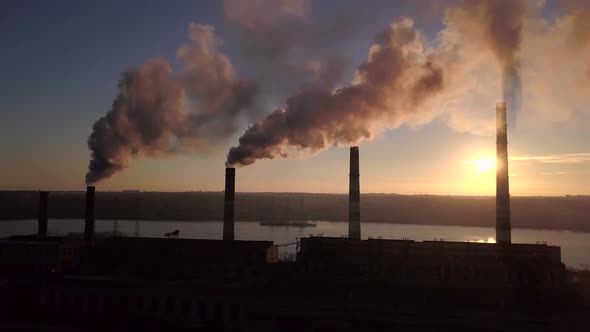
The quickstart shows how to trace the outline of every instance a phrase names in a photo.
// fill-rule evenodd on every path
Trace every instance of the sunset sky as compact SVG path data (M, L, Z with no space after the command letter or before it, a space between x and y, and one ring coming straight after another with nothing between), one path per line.
M427 42L424 52L439 48L446 35L445 8L455 2L376 0L283 1L286 7L250 12L236 18L230 7L233 1L193 1L55 1L9 0L0 3L0 133L0 190L84 190L90 154L87 142L94 122L109 111L118 92L117 84L123 71L140 66L153 58L166 59L178 76L183 71L176 52L186 43L191 23L211 25L220 41L218 48L230 60L237 77L258 83L257 115L240 117L237 131L204 149L133 158L127 168L96 184L98 190L139 189L149 191L222 191L226 153L250 125L286 102L304 83L288 73L323 67L335 58L342 66L342 78L336 81L333 89L355 83L355 69L366 60L378 33L404 17L413 19L414 28L422 32ZM374 139L360 141L361 192L414 194L493 195L495 191L493 161L495 157L495 102L501 99L500 69L490 52L481 49L481 55L466 75L474 85L456 88L423 104L419 119L410 116L374 132ZM565 10L555 1L537 1L538 16L524 35L521 60L523 93L520 110L510 109L509 140L511 191L512 195L590 195L590 50L583 48L572 58L540 51L554 48ZM348 192L348 146L332 146L322 151L300 150L287 158L263 159L237 169L236 190L244 192ZM264 25L274 16L273 10L284 10L309 31L302 39L286 34L281 41L293 45L281 65L291 69L262 72L259 68L267 61L242 37L255 30L247 24L258 24L256 32L282 23L283 17ZM587 68L587 81L567 73L583 76L584 70L575 68ZM464 40L465 49L472 47L470 40ZM555 63L558 55L565 65Z

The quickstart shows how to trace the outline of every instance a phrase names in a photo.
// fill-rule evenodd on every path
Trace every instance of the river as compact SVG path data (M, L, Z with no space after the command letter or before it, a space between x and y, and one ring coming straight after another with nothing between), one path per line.
M363 238L401 239L406 238L419 241L429 240L464 241L478 241L483 242L494 241L495 231L492 227L434 226L424 225L373 223L362 223L362 230ZM270 240L277 244L295 243L298 238L314 235L333 236L339 237L347 233L348 226L346 222L337 222L319 221L314 223L317 227L276 227L262 226L255 222L235 222L235 235L237 240ZM590 233L580 232L524 229L513 229L512 238L514 243L530 243L545 242L550 245L561 246L562 260L568 267L579 268L581 264L590 264ZM165 233L178 229L180 233L180 238L209 239L221 239L222 231L222 221L203 222L139 221L139 234L143 237L163 237ZM17 234L34 234L37 230L37 220L26 220L22 221L0 221L0 237L5 237ZM71 232L84 232L84 221L73 219L50 219L48 227L49 234L65 234ZM129 236L134 236L136 232L136 221L117 221L117 230ZM96 232L114 231L115 224L114 220L96 220ZM295 252L295 245L281 247L282 253L291 253Z

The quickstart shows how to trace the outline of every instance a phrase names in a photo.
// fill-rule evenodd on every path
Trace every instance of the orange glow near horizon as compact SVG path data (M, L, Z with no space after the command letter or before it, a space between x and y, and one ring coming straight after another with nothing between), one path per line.
M483 239L468 240L465 242L482 243L496 243L496 242L494 237L489 237L487 240Z
M383 149L389 148L389 142L378 142L366 144L361 152L361 189L363 193L427 194L438 195L493 196L495 191L494 159L493 144L469 144L454 146L438 155L430 154L437 150L405 151L403 157L398 153L382 153ZM331 149L306 160L278 159L240 168L236 185L237 192L285 192L348 193L348 149ZM188 155L165 159L141 159L112 178L97 184L97 191L116 191L129 189L176 192L191 191L222 191L224 175L223 156L198 156ZM560 196L568 194L590 194L582 185L590 181L590 171L584 169L587 156L578 154L536 155L524 154L515 148L510 161L510 191L512 196ZM85 191L83 180L87 165L87 151L76 153L66 153L52 156L48 153L26 154L10 163L4 165L4 177L0 176L0 190L14 190ZM55 163L44 163L51 158L57 158Z
M495 169L496 165L496 160L493 158L480 157L479 159L465 161L466 166L467 165L474 165L476 169L477 174L479 174L487 172L492 170Z

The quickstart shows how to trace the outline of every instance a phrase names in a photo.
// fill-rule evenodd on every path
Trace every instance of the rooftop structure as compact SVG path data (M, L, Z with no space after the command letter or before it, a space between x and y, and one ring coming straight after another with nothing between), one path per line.
M431 241L420 242L409 240L386 240L380 239L358 240L342 238L311 237L301 239L297 261L304 270L321 279L336 279L352 281L379 281L419 285L424 284L443 284L476 285L480 287L528 286L533 287L561 287L564 283L565 267L561 262L560 248L555 246L524 244L501 245L482 243Z
M37 235L22 235L20 236L14 236L4 239L0 239L0 276L17 276L21 277L26 276L36 276L45 275L51 272L62 272L74 267L83 256L83 251L84 243L80 237L61 237Z
M194 278L198 279L216 277L220 279L226 279L223 272L233 279L241 273L252 270L258 270L264 265L278 262L278 251L271 241L236 241L185 239L146 238L124 237L111 237L97 244L92 248L82 269L85 273L95 275L124 276L167 278Z

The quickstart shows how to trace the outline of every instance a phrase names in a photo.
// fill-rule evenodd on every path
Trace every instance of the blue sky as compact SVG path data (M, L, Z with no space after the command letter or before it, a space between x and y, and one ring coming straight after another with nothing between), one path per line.
M224 48L240 74L249 72L240 58L235 34L224 22L222 1L102 1L96 2L7 0L0 5L0 117L0 151L2 158L0 169L0 189L11 190L21 189L82 190L89 156L86 140L94 122L108 111L117 92L117 83L123 70L138 66L150 58L163 57L175 64L175 51L185 40L190 22L212 24L225 43ZM494 136L455 132L438 119L429 124L415 128L403 127L380 134L376 140L361 145L361 186L364 192L383 192L482 195L493 194L493 171L478 175L464 160L494 156ZM340 1L317 1L312 3L311 20L338 23L345 21L352 27L328 47L324 53L341 55L351 64L349 72L366 57L375 33L402 16L414 16L417 26L432 39L443 26L439 11L418 10L409 2L344 0ZM143 159L135 161L130 168L98 186L103 190L134 189L172 191L201 190L223 190L223 165L227 149L236 143L240 132L216 152L209 154L176 155L163 159ZM315 156L303 159L263 161L238 170L238 191L283 191L346 192L348 150L344 147L333 147ZM590 194L590 167L583 161L579 163L537 163L532 170L523 161L511 168L513 193L527 195ZM550 126L524 126L510 133L511 154L540 156L590 152L587 127L578 123L565 122ZM549 17L555 4L551 2L545 10ZM490 105L490 120L495 116Z

